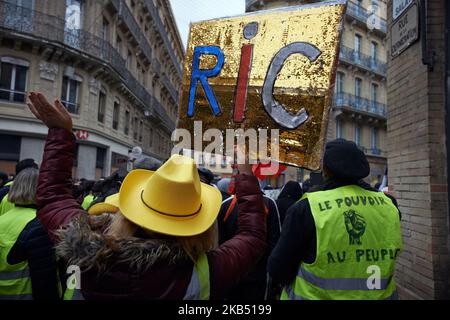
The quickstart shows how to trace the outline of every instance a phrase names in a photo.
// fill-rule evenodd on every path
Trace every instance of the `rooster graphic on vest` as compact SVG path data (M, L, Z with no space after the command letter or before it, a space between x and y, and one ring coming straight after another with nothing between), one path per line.
M361 238L365 231L366 223L363 217L353 210L351 210L344 212L344 216L346 229L349 235L349 245L362 245Z

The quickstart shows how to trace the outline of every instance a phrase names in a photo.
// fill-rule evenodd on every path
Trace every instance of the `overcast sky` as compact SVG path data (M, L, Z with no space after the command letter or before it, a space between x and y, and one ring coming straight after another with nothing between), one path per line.
M245 0L170 0L170 1L184 45L186 48L189 31L189 23L204 20L241 14L245 12Z

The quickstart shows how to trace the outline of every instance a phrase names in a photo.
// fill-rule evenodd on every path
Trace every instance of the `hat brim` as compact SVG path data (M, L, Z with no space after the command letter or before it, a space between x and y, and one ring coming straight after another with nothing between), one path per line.
M123 215L129 220L139 226L152 231L167 235L178 236L194 236L202 233L209 229L217 218L222 203L221 193L214 187L201 183L201 202L202 206L199 212L195 216L189 217L174 217L165 215L151 209L144 204L141 199L141 191L145 188L149 178L155 173L153 171L145 170L134 170L129 173L122 184L119 195L119 207ZM176 201L176 195L174 194L174 201ZM154 192L160 192L155 189Z
M119 198L120 194L118 193L111 195L105 198L105 203L116 207L119 208Z
M119 209L119 193L117 193L107 197L104 202L97 203L93 205L88 209L88 213L91 215L99 215L105 213L116 213Z

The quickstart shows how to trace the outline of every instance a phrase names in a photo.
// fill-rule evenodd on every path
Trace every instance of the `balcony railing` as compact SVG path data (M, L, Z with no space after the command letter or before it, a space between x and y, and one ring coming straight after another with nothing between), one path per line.
M162 81L168 90L170 94L175 102L176 103L178 103L178 95L175 89L171 84L170 80L168 78L164 73L162 76Z
M140 27L134 17L128 6L124 0L111 0L111 2L115 8L118 13L119 18L123 20L127 26L131 33L138 43L140 48L148 60L149 62L152 58L152 51L146 37L143 33Z
M101 38L81 29L67 29L65 26L65 20L58 17L49 15L33 10L12 4L0 1L0 28L34 37L43 39L68 48L76 50L88 55L93 59L97 59L100 64L108 65L120 75L122 82L134 96L135 96L148 108L154 107L167 127L171 130L175 129L175 124L167 115L159 103L155 104L156 99L141 85L126 67L126 62L112 45Z
M345 61L352 64L355 64L367 70L371 71L380 75L386 78L387 70L387 64L381 61L363 53L357 51L351 48L341 45L340 52L340 60Z
M359 144L358 143L358 148L366 154L371 155L383 157L386 155L386 152L382 151L381 149L375 148L368 148L363 146Z
M363 98L347 93L336 93L334 97L334 106L339 107L348 107L355 110L373 114L387 118L387 109L386 105L375 101Z
M358 148L363 152L366 153L367 152L367 148L362 145L361 144L357 142L358 143L356 143Z
M379 149L377 148L374 148L370 149L370 150L373 155L381 155L382 153L383 152Z
M172 46L170 41L167 35L167 31L166 30L156 7L153 1L154 0L145 0L144 3L146 4L147 8L150 13L152 18L155 23L160 34L166 46L167 50L178 73L181 75L181 68L179 63L172 49Z
M375 23L372 25L376 28L384 33L387 33L387 23L385 19L377 15L373 12L369 11L360 5L355 3L351 1L348 1L346 14L362 22L367 24L371 24L369 20L375 18Z
M125 1L126 0L111 0L111 2L115 8L118 13L118 15L125 23L138 43L141 49L148 60L153 64L156 60L151 58L152 54L151 48L145 35L142 31L129 8ZM178 99L178 94L173 86L170 81L165 81L164 84L176 102ZM159 74L161 73L161 66L159 62L157 62L158 64L155 71Z

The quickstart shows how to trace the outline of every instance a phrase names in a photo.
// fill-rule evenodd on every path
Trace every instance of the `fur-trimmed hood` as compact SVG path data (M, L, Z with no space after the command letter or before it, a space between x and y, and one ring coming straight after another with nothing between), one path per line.
M104 214L99 216L80 216L74 219L62 229L58 230L58 236L60 241L56 247L56 254L61 258L69 265L78 265L82 271L87 271L95 268L97 272L105 272L118 265L123 266L133 273L139 273L144 272L159 262L168 265L172 265L182 261L190 260L183 250L177 243L170 240L163 239L133 238L121 240L112 239L104 234L104 230L111 224L112 218L110 214Z

